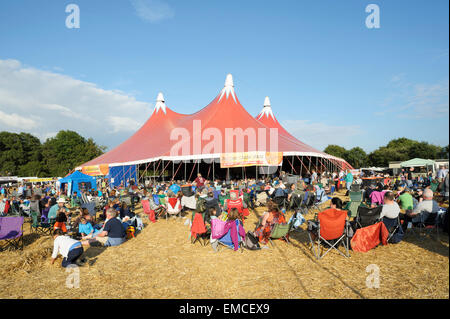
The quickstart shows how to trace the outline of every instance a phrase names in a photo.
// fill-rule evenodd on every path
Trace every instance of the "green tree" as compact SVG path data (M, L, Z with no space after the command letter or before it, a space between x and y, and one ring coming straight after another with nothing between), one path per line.
M87 140L74 131L61 131L54 137L46 140L42 147L43 159L44 164L47 168L50 176L64 176L67 174L77 166L91 160L96 157L100 156L104 152L105 148L97 145L91 138L87 139Z
M41 154L41 144L39 139L28 133L19 133L21 134L6 132L0 132L0 175L40 176L43 172L43 168L41 164L42 157Z
M351 149L347 151L346 151L343 158L351 165L355 168L360 168L366 166L368 162L368 156L364 150L359 147L355 147Z
M369 165L377 167L389 167L389 162L394 161L405 161L409 159L409 156L403 152L393 148L384 147L380 147L380 148L376 150L369 154Z
M438 157L441 159L449 159L449 145L446 146L441 148L441 152L440 150L439 155Z
M329 145L325 148L324 152L330 155L332 155L343 159L347 151L345 148L337 145Z
M438 146L430 144L426 142L417 142L411 146L408 151L409 157L412 158L437 159L442 151L442 148Z

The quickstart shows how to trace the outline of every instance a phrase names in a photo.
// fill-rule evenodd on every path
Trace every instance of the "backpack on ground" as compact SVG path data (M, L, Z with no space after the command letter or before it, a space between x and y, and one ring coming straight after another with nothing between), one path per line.
M261 248L259 244L259 241L257 237L255 237L253 233L249 231L250 232L247 232L244 243L245 248L249 249L250 250L260 250Z

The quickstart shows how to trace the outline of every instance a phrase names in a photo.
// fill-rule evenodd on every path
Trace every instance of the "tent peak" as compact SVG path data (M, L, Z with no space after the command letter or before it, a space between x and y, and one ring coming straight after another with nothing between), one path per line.
M276 120L275 119L271 106L270 100L268 96L266 96L264 101L264 105L263 109L259 114L257 118L258 119L260 119L265 115L268 119L269 115L272 119Z
M234 87L233 79L232 74L228 74L225 81L225 87Z
M221 92L221 94L219 100L220 101L223 97L225 94L227 100L230 94L231 94L233 98L235 103L237 103L235 94L234 89L234 84L232 74L228 74L225 81L225 85Z
M157 98L153 113L157 113L160 109L161 110L166 114L166 106L164 97L162 93L163 92L159 92Z

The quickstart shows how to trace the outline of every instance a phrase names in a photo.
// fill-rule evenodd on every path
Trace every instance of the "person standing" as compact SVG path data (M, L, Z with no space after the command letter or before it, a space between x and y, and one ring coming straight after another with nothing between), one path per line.
M197 176L197 177L194 181L196 184L198 190L199 188L200 192L204 187L206 179L202 177L202 176L199 172Z
M353 182L353 176L350 171L347 171L347 175L345 177L346 187L349 192L351 187L351 186Z

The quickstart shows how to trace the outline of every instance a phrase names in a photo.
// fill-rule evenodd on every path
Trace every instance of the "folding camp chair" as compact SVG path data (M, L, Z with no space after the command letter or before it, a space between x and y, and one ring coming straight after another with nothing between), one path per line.
M291 220L291 223L279 224L275 224L272 230L271 234L269 238L269 241L273 247L275 245L272 241L272 239L276 240L277 239L283 239L285 242L290 243L289 237L289 233L291 230L293 226L293 222Z
M169 215L174 215L177 217L181 217L181 203L179 199L177 198L169 198L167 202L167 212L166 217Z
M374 208L359 206L357 211L357 215L355 219L356 223L356 228L361 228L369 226L374 224L380 221L380 217L383 206L378 206Z
M291 198L288 205L288 210L296 210L300 208L303 202L304 196L304 194L302 194L292 193Z
M313 253L317 259L321 259L329 252L334 249L340 254L345 257L349 257L349 247L348 230L350 226L347 221L347 215L346 211L334 209L329 209L318 213L317 224L310 223L308 227L308 235ZM345 248L345 253L344 253L338 249L341 242ZM324 245L329 249L323 254L323 249Z
M164 195L158 195L159 199L160 206L161 205L166 206L167 204L167 197Z
M160 205L160 201L158 195L154 194L152 195L153 199L153 200L156 205Z
M8 248L13 247L17 249L23 249L23 229L24 217L0 217L0 252Z
M403 229L401 226L400 217L399 215L398 217L393 219L385 217L383 217L383 223L385 224L387 231L388 229L389 235L387 241L389 243L398 243L402 238L404 234Z
M313 204L313 208L317 209L318 212L319 210L320 212L321 208L320 206L324 203L323 200L326 195L324 190L322 188L320 192L318 195L317 194L315 200Z
M306 212L308 215L313 207L314 209L314 205L316 198L313 192L308 192L308 196L305 195L305 203L304 207L306 208Z
M430 236L435 230L437 240L439 240L439 230L438 213L430 213L432 214L428 214L427 218L423 219L418 223L417 227L419 231L418 234L423 240L427 235Z
M201 213L194 211L192 213L192 220L191 231L190 236L191 244L195 244L198 240L199 241L201 245L206 246L209 242L209 237L204 221L204 213Z
M222 246L218 246L220 247L223 246L227 248L235 250L234 249L234 244L231 237L231 228L224 236L219 239L218 238L218 243ZM239 220L235 220L237 228L238 243L241 253L243 252L244 248L244 239L240 236L239 232L239 228L242 227L240 224Z
M32 221L30 225L30 232L32 233L36 233L46 235L51 235L53 228L52 229L52 224L49 222L43 222L39 220L39 216L37 212L33 211L31 211L31 215Z
M277 204L280 209L285 208L286 208L287 202L287 200L285 196L278 196L273 198L273 202Z
M350 191L349 194L350 200L353 202L362 202L362 197L363 199L362 193L361 191L353 192L355 191Z

